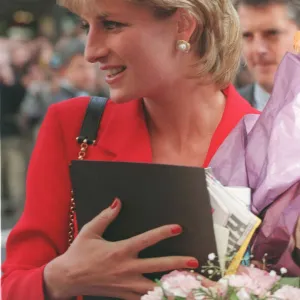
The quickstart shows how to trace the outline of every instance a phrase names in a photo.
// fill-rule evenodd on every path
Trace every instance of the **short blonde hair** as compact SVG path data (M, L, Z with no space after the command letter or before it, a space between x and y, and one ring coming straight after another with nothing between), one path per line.
M198 22L198 28L192 38L192 45L195 45L200 58L196 65L197 69L197 76L202 77L210 74L213 80L221 89L226 87L233 82L238 70L240 62L242 41L241 38L241 32L239 18L231 0L138 0L124 0L135 4L147 6L153 9L156 17L161 18L167 17L171 15L179 8L183 8L194 16ZM59 4L66 7L76 13L82 12L82 8L92 7L92 0L85 1L83 0L58 0ZM86 2L90 2L88 6Z

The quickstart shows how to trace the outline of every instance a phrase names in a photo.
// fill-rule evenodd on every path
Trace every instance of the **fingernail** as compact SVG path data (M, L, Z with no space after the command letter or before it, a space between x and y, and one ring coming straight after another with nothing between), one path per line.
M115 209L118 205L118 200L116 197L113 202L110 206L111 209Z
M199 266L199 264L197 260L193 259L191 261L190 259L187 263L187 266L191 268L198 268Z
M177 225L178 226L173 226L171 229L172 234L176 235L174 234L180 234L182 231L182 227Z

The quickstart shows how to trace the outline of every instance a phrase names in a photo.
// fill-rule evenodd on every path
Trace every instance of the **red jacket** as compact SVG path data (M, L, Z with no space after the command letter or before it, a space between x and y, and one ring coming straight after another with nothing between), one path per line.
M50 107L41 128L39 135L30 163L27 179L26 201L24 213L10 234L7 244L7 258L3 266L2 289L2 300L43 300L43 269L46 264L59 255L65 252L68 246L68 222L71 187L68 168L70 161L78 158L79 146L76 141L89 99L88 97L82 97L61 102ZM88 148L87 159L96 160L137 162L151 162L152 158L149 135L145 123L141 101L134 100L128 103L118 104L109 101L105 110L99 131L97 144ZM232 85L224 91L227 96L227 104L221 121L214 134L204 165L207 166L216 151L226 137L244 115L258 112L238 95Z

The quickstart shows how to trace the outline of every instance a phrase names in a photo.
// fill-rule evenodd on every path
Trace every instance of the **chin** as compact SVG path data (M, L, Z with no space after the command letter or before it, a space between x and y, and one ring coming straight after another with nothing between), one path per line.
M137 97L136 94L130 93L126 93L123 91L119 90L112 90L114 89L110 90L110 100L117 104L126 103L136 99L140 98L142 97Z

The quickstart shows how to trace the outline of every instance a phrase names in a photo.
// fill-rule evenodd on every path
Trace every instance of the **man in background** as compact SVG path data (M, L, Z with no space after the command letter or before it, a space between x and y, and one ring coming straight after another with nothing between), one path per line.
M255 82L239 89L239 92L251 105L259 110L263 110L269 98L273 88L275 74L280 63L286 52L293 52L293 41L296 31L300 29L300 0L239 0L236 4L237 9L240 19L243 37L243 58Z

